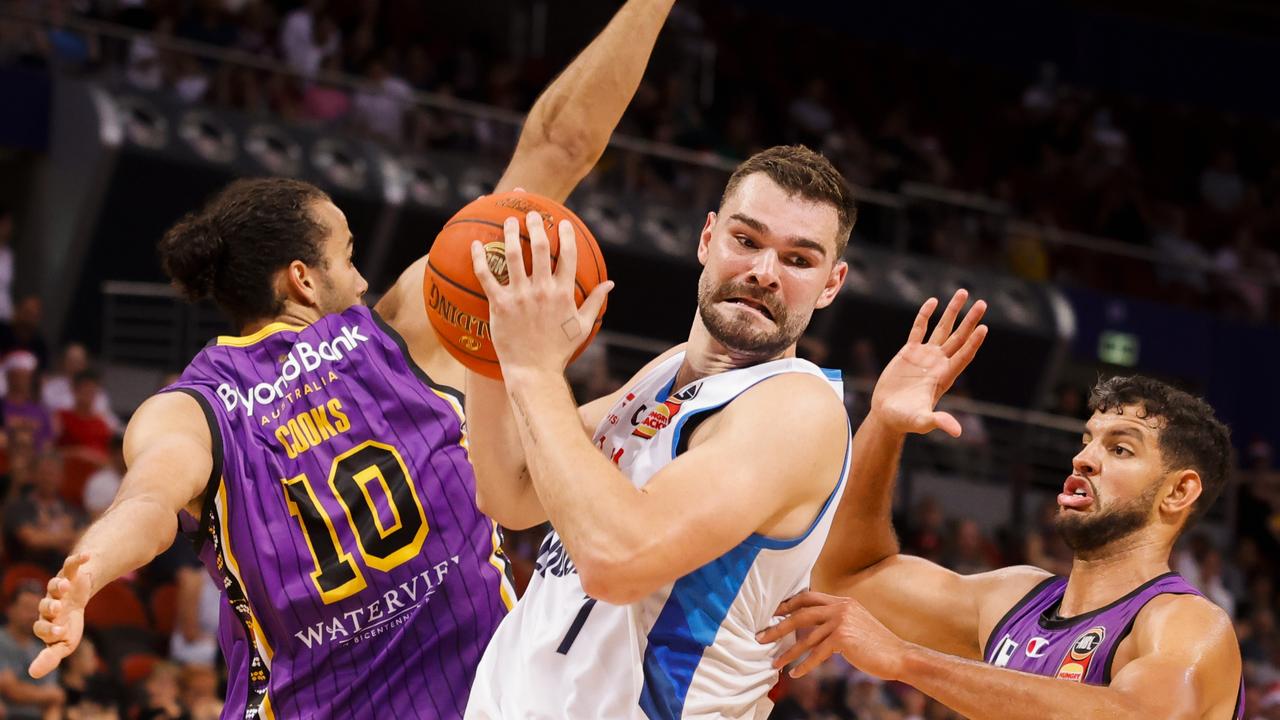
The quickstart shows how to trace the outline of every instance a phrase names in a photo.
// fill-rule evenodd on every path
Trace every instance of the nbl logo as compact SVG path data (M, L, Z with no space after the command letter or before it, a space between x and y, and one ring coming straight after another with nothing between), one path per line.
M1062 660L1056 674L1056 678L1077 682L1083 682L1094 659L1094 655L1104 640L1106 633L1106 628L1102 626L1095 626L1078 636Z
M1072 646L1071 655L1072 659L1079 661L1090 657L1101 643L1105 635L1105 628L1097 627L1089 630L1080 636Z

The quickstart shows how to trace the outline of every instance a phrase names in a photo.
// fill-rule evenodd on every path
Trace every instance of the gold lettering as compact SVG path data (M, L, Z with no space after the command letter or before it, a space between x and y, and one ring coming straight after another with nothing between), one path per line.
M288 428L294 440L296 446L301 446L295 448L299 454L309 449L313 446L308 443L308 439L300 427L297 418L291 418L287 423Z
M296 417L298 425L309 443L314 447L319 445L323 440L312 419L310 413L304 412Z
M310 409L310 415L321 436L322 440L327 440L339 433L333 427L324 406Z
M330 413L335 419L335 427L338 433L342 433L347 431L352 427L348 417L342 410L341 402L336 398L329 401L326 405Z
M297 450L293 447L288 438L289 432L288 428L282 425L276 428L274 435L284 448L289 459L295 459L298 455Z

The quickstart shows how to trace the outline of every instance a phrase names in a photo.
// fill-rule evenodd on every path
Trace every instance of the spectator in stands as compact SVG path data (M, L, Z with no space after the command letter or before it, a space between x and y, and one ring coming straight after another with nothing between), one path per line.
M101 671L101 663L95 644L91 638L86 637L62 667L59 683L63 690L66 698L66 708L69 715L73 713L83 714L82 704L95 704L95 700L104 697L110 698L114 694L115 688L111 679L106 673Z
M84 488L82 504L90 522L101 516L114 500L122 481L125 468L123 453L123 436L117 434L112 437L109 446L109 462L89 477Z
M357 127L377 138L396 145L403 143L406 114L412 105L412 88L406 81L392 73L391 57L387 52L372 58L366 69L367 84L357 91L353 100L353 118Z
M325 13L326 4L325 0L310 0L287 15L282 25L279 41L281 52L287 65L306 79L314 78L326 58L339 53L341 48L341 35L331 18Z
M181 702L189 711L192 720L219 720L224 704L222 697L218 692L219 680L216 670L212 666L198 665L188 665L182 668L180 685L181 689Z
M189 719L190 715L180 702L179 693L179 668L170 662L158 662L143 685L142 699L130 715L138 720L168 720Z
M3 363L4 374L6 381L5 395L0 404L0 412L3 416L4 426L7 431L27 431L32 433L36 449L42 451L48 448L54 439L53 419L51 413L40 403L34 386L38 364L36 356L29 352L19 350L6 356Z
M87 349L81 343L73 342L66 345L60 359L60 368L58 373L45 375L41 383L41 401L50 411L57 412L71 409L75 403L74 379L79 373L90 369L90 361ZM110 398L100 381L92 403L93 411L102 418L113 432L120 432L123 428L123 424L112 409Z
M4 528L8 538L6 546L10 556L14 561L39 565L51 573L56 573L77 539L83 524L80 515L64 502L60 494L63 482L62 459L57 453L50 451L41 456L36 465L35 480L29 492L6 506L4 513Z
M24 350L36 356L39 371L46 370L49 366L49 352L40 327L42 316L42 306L39 297L35 295L27 295L20 300L15 309L11 326L0 325L0 357L7 356L16 350Z
M934 562L941 562L943 554L945 538L945 519L941 506L934 496L925 496L917 504L914 512L907 522L908 531L906 545L914 555L928 559Z
M32 680L27 673L27 667L43 647L30 630L38 617L38 604L44 593L44 588L34 583L22 583L12 591L6 599L6 624L0 631L0 697L5 701L9 720L41 720L46 717L58 717L65 700L65 693L58 685L56 672L38 680Z
M170 656L174 661L184 664L214 666L218 654L217 636L220 610L222 602L220 591L192 553L184 550L181 554L187 561L176 569L177 594L175 624L170 643Z
M944 564L949 568L963 575L985 572L995 569L999 563L999 557L993 557L994 552L975 521L966 518L955 522L953 540L948 543Z
M303 111L306 117L324 124L332 124L346 117L351 109L351 98L347 90L340 86L321 83L313 83L304 90L302 99ZM323 67L328 72L340 72L340 59L335 55L326 59Z
M59 430L58 444L62 449L67 460L76 460L92 466L94 470L106 464L109 459L109 443L114 432L98 412L96 406L98 398L102 396L101 379L94 370L82 370L73 378L73 404L71 408L59 411L56 419Z

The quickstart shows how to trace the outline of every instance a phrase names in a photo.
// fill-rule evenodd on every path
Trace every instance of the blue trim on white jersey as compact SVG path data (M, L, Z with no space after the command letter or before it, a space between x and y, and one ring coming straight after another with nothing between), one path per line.
M744 543L676 581L669 597L648 635L643 664L644 681L639 701L640 707L649 720L678 720L683 714L684 704L695 673L706 649L712 645L759 552L759 548Z
M823 374L828 380L843 381L842 371L838 369L820 368Z
M852 438L847 441L846 452L838 480L821 509L804 533L796 537L788 539L778 539L755 533L742 542L764 549L781 550L793 548L809 537L819 524L832 504L840 495L850 469Z
M673 375L669 381L661 387L655 397L655 400L660 403L666 402L674 388L674 384L678 370L677 368L677 373Z

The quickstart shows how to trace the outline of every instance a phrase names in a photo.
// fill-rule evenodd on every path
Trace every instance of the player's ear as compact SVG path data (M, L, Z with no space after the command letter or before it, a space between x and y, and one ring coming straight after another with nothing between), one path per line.
M828 276L826 284L815 305L815 309L820 309L829 306L836 298L845 281L848 271L848 264L842 259L836 262Z
M703 229L700 234L697 255L699 262L705 266L709 250L709 246L717 217L717 215L713 210L707 213L707 219Z
M1170 485L1161 503L1161 509L1171 514L1181 513L1194 505L1201 495L1203 490L1202 479L1196 470L1186 469L1175 473L1172 485Z
M297 302L303 305L312 306L317 303L317 291L316 282L310 268L300 260L294 260L285 269L285 275L286 293Z

